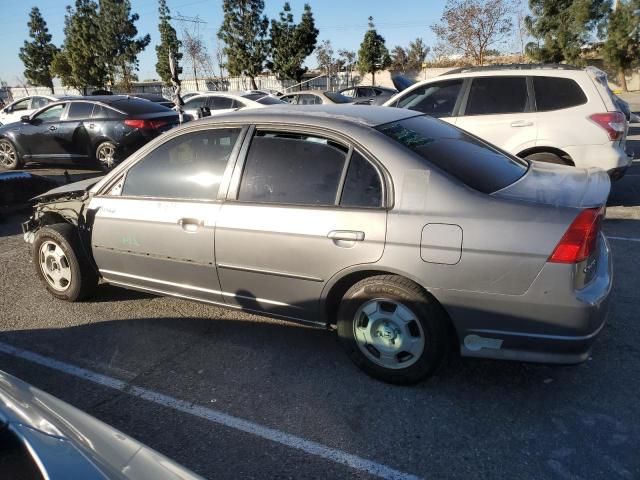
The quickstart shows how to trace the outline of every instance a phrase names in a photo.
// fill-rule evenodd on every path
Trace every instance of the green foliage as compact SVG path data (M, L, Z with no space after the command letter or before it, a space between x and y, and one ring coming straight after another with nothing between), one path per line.
M388 67L392 62L385 44L385 39L377 32L373 23L373 17L369 17L369 27L361 44L358 54L358 68L362 75L372 73L372 82L375 86L375 73Z
M611 6L611 0L529 0L531 15L526 17L525 22L528 30L538 42L530 42L526 48L526 53L534 59L541 62L559 63L565 61L569 63L578 65L582 63L580 58L581 46L588 41L592 33L596 30L602 32L605 20Z
M65 41L61 50L54 58L51 69L53 74L60 77L65 86L78 88L85 93L89 87L104 87L107 74L97 39L99 34L99 26L98 5L92 0L75 0L75 8L68 6L65 18Z
M634 14L634 11L640 8L640 0L633 2L628 2L620 1L614 11L610 14L607 25L607 38L604 44L603 52L605 61L608 66L616 70L618 77L618 81L623 90L627 90L625 74L625 70L637 65L640 60L640 26L639 17Z
M49 87L53 93L53 83L50 68L57 49L51 42L52 37L49 33L46 23L37 7L33 7L30 13L30 19L28 23L29 31L29 35L33 40L24 42L24 46L20 50L19 57L25 67L24 76L32 85Z
M261 73L269 51L269 43L266 37L269 24L267 17L262 15L264 8L264 0L223 0L223 7L224 17L223 22L218 32L218 38L225 43L224 53L227 57L226 67L231 75L239 75L246 74L251 80L252 88L256 89L255 77Z
M429 47L425 45L422 39L418 37L415 41L410 42L407 52L408 57L407 61L408 63L406 68L409 70L421 70L424 63L430 51Z
M99 26L97 42L99 46L100 53L108 81L113 85L120 81L125 89L129 90L131 87L130 83L133 78L133 74L138 68L137 55L146 48L150 42L149 34L140 38L136 38L138 31L134 23L139 19L138 13L131 14L131 5L130 0L99 0Z
M178 64L178 72L181 73L181 69L178 62L182 59L183 54L179 52L181 43L178 39L176 31L170 23L171 18L169 9L166 4L166 0L159 0L159 22L160 42L156 47L157 61L155 66L156 71L163 82L166 84L171 84L171 71L169 61L169 56L172 52Z
M408 61L409 57L406 51L403 47L399 46L395 46L391 52L390 58L391 56L390 71L399 71L404 73L408 67Z
M272 20L270 32L271 40L271 55L272 59L267 65L276 75L280 79L292 79L300 82L307 68L303 66L304 61L315 49L318 33L310 6L306 3L300 24L295 24L289 2L285 2L283 9L280 13L280 20Z

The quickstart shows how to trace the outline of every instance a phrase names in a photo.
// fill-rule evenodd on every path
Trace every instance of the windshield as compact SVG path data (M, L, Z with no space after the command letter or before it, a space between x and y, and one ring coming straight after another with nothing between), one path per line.
M327 97L335 103L350 103L354 100L343 95L338 92L324 92L325 96Z
M378 130L413 151L432 164L450 174L470 187L484 193L493 193L511 184L523 176L528 167L528 163L510 155L451 125L427 116L419 116L379 126Z

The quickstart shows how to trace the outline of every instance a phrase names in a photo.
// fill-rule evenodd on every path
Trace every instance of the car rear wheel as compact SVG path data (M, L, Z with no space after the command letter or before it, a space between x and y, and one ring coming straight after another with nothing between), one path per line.
M527 160L550 163L561 165L572 166L571 162L564 158L560 156L553 153L547 152L540 152L528 155L525 157Z
M5 139L0 139L0 167L5 169L12 170L19 168L21 165L21 161L19 156L15 147L9 140Z
M107 171L111 169L115 166L116 160L116 145L111 142L107 141L102 143L97 147L96 152L96 159L103 170Z
M74 302L88 297L94 290L98 283L98 278L83 250L74 227L68 224L54 224L40 229L36 235L33 248L33 260L38 274L51 294L60 299Z
M406 278L394 275L368 277L354 285L345 294L340 305L337 324L339 337L347 353L355 364L373 377L390 383L409 384L417 382L432 374L442 361L449 345L446 315L438 303L419 286Z

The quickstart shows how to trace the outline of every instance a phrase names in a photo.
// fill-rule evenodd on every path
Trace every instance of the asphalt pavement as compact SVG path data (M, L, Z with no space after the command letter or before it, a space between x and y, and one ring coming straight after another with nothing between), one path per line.
M640 370L640 296L640 159L613 188L604 226L613 250L615 272L610 318L588 361L578 366L553 366L456 358L434 378L413 387L392 386L371 379L356 368L341 350L334 332L182 300L152 296L101 285L92 301L71 304L53 299L37 279L25 244L18 234L20 214L0 225L0 352L0 368L76 406L141 441L205 477L213 479L240 478L373 478L377 476L403 478L489 478L640 479L640 424L638 407ZM640 127L631 131L630 144L640 158ZM124 381L122 389L109 387L99 381L101 377ZM79 379L77 366L90 373Z

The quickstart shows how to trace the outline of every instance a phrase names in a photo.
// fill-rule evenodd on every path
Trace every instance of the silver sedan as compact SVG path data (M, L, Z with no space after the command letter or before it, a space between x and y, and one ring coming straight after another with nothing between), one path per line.
M41 196L31 219L23 225L39 277L54 297L74 301L93 295L99 279L119 286L217 304L305 322L337 326L338 335L351 359L369 374L388 382L412 383L432 374L453 344L465 356L554 363L577 363L587 359L592 343L604 325L612 279L610 252L600 226L611 182L604 171L531 163L511 156L453 126L409 110L350 106L277 107L222 115L176 128L145 146L94 185L70 185Z

